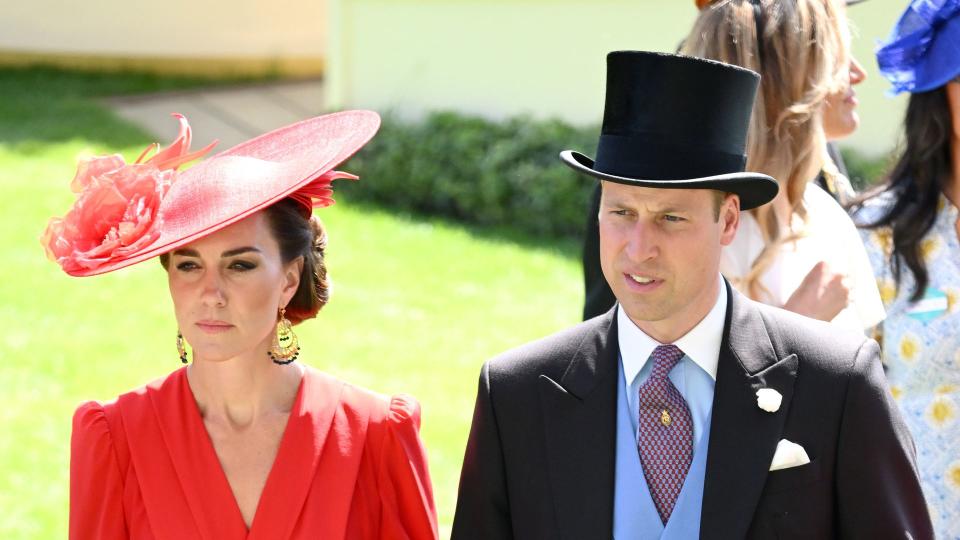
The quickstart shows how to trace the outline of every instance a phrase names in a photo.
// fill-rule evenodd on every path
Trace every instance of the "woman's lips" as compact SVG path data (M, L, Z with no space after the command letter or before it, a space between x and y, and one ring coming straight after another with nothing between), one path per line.
M225 332L233 328L233 325L222 321L198 321L195 325L201 330L207 333L213 334Z

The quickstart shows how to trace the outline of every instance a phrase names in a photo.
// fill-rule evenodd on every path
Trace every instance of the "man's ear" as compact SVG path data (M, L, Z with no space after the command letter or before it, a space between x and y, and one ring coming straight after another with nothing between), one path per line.
M721 205L719 215L719 222L721 226L720 244L724 246L729 245L735 237L739 226L740 208L740 200L738 195L731 193L727 193Z

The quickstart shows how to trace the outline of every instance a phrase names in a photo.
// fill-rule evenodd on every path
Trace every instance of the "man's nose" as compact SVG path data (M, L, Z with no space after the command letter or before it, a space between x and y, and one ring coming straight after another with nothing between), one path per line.
M637 222L633 227L630 233L627 244L626 251L631 261L636 262L646 261L657 256L659 252L657 236L651 225L647 223Z

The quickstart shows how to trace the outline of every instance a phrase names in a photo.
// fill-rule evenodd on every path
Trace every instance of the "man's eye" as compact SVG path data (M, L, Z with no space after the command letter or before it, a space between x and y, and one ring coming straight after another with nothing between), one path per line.
M684 221L685 220L681 217L673 215L664 215L664 220L675 223Z

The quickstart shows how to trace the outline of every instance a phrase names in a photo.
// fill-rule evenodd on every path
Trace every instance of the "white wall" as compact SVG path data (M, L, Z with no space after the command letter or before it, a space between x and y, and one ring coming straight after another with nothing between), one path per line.
M3 0L0 10L0 50L88 55L123 56L276 58L281 57L323 57L326 47L325 0L7 0Z
M576 123L598 123L602 112L606 52L619 49L672 51L689 28L696 14L693 0L330 0L330 43L327 65L327 92L330 108L367 107L379 110L394 109L406 115L418 115L433 109L453 109L495 117L524 113L542 117L555 115ZM873 0L851 8L850 16L859 31L854 52L868 68L869 78L859 89L862 123L860 131L844 143L874 155L888 150L896 140L904 99L890 100L882 94L887 87L878 74L872 52L875 40L886 35L907 0Z

